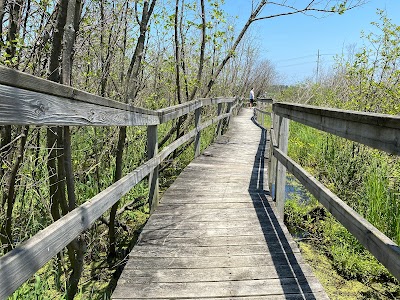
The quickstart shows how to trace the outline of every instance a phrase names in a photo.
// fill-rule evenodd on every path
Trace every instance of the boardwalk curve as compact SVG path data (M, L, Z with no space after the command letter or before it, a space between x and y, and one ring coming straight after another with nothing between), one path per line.
M264 168L264 157L267 134L251 121L252 109L243 109L238 116L232 119L229 131L190 164L164 194L159 205L146 224L113 293L113 299L301 299L329 299L322 287L303 260L298 249L281 220L276 217L271 204L266 182L266 163Z

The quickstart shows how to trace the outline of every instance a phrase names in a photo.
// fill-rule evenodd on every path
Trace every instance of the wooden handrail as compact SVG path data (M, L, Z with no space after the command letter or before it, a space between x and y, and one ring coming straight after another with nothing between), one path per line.
M290 119L315 128L394 154L400 155L400 117L396 116L326 108L289 103L273 102L273 109L274 126L270 131L270 148L272 153L269 172L275 175L274 179L269 180L271 189L272 181L275 181L275 192L283 188L276 178L283 171L277 172L277 166L272 167L275 159L281 164L300 181L307 190L314 195L319 202L350 232L355 236L360 243L386 267L393 276L400 280L400 247L352 209L333 193L319 182L288 156L281 148L282 135L288 135L284 132L280 132L278 123L282 119ZM283 203L277 203L278 207L283 205ZM275 199L280 202L285 199Z
M0 125L37 125L84 126L122 126L155 125L166 122L192 112L201 107L222 103L233 103L236 98L210 98L198 99L178 105L156 110L150 110L129 105L92 94L70 87L0 66L0 93L2 97L0 104Z
M176 149L195 137L200 137L200 132L209 126L218 123L222 120L230 117L238 107L238 100L234 98L199 99L179 105L155 111L134 107L105 98L94 95L0 66L0 125L43 125L120 126L148 125L153 134L149 136L149 160L127 175L83 204L38 233L34 236L0 258L0 299L6 298L28 279L47 262L58 253L81 233L89 228L95 221L124 195L148 175L152 174L152 181L157 185L158 179L158 173L157 169L161 162ZM219 109L219 115L202 123L196 121L196 128L173 142L158 153L157 144L157 125L200 109L206 105L228 103L229 112L224 113ZM158 201L156 196L150 195L151 201ZM152 192L157 194L157 189L155 185Z
M29 91L37 92L41 94L45 94L55 96L72 100L76 100L75 104L84 102L100 106L107 107L144 114L157 115L157 112L150 110L136 107L103 97L98 96L75 88L57 83L51 81L18 71L1 66L0 67L0 85L5 86L12 87ZM9 89L12 91L19 91L17 90ZM14 96L18 96L17 92ZM1 91L2 95L3 91Z
M314 106L294 104L290 103L273 103L273 112L278 115L306 125L344 138L358 142L374 148L382 150L393 154L400 155L400 116L344 110L318 107Z

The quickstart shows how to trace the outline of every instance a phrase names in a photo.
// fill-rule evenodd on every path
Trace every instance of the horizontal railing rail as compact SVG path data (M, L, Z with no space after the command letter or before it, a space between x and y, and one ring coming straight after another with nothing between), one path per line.
M390 115L333 109L287 103L276 103L274 106L274 113L280 116L335 135L378 149L394 154L400 155L400 116L394 116Z
M158 166L175 150L189 141L195 139L195 156L200 155L200 137L201 131L213 124L217 124L217 135L221 133L223 119L229 123L229 118L240 109L239 100L234 98L199 99L179 105L154 111L135 107L101 97L0 66L0 125L48 125L67 126L71 125L88 126L125 126L148 125L148 160L143 164L98 194L35 235L0 258L0 299L4 299L13 292L45 264L84 231L90 228L92 224L142 180L150 175L149 183L150 187L149 202L151 213L158 204ZM158 152L158 144L157 125L190 113L195 113L195 128L190 131ZM201 112L204 106L218 104L218 115L201 123ZM223 112L222 103L227 103L227 111Z
M287 155L287 150L289 119L320 130L394 154L400 155L400 117L389 115L325 108L289 103L274 102L272 115L273 123L270 133L270 171L269 184L272 191L272 184L275 183L275 197L278 212L283 218L283 213L286 170L293 174L314 197L376 258L384 265L393 276L400 280L400 247L355 211Z

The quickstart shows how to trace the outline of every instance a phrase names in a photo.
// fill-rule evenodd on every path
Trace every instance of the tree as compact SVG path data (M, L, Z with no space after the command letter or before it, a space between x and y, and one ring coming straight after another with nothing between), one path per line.
M141 17L140 21L139 18L137 8L137 1L135 4L136 19L139 25L139 35L133 55L126 75L125 84L125 102L127 103L135 99L139 91L139 75L142 61L144 54L144 48L148 29L148 25L156 3L156 0L152 0L151 2L145 0L143 4ZM123 164L122 159L126 136L126 127L120 127L119 134L116 157L116 168L114 178L115 182L122 178L122 170ZM115 218L118 207L118 202L113 205L110 212L109 231L110 248L109 253L109 257L111 258L116 256L116 252L115 248L116 244L115 229Z
M251 13L247 21L238 35L232 47L228 50L226 55L216 69L214 74L209 80L206 88L202 96L205 97L210 93L211 89L215 83L217 78L227 63L235 54L235 52L239 44L252 23L256 21L296 14L323 13L337 13L342 14L347 10L352 9L366 2L363 0L347 1L349 0L341 1L308 1L308 4L302 7L297 7L286 4L286 1L276 2L272 2L265 0L259 1L252 1L252 8ZM280 7L284 10L281 13L262 16L262 12L267 5L272 5ZM331 3L336 3L330 7Z

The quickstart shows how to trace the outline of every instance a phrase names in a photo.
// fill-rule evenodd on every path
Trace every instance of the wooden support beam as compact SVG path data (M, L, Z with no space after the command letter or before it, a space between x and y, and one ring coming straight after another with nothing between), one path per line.
M159 191L159 166L156 166L153 171L149 175L149 203L150 215L158 205ZM156 125L152 126L147 126L147 152L149 160L157 156L158 152L158 137L157 126Z
M282 163L278 161L277 165L276 182L276 199L277 209L279 217L283 220L284 214L285 193L286 181L286 167ZM288 150L289 125L289 120L280 116L278 123L278 130L277 128L278 136L278 147L282 152L286 154Z
M270 195L271 193L271 198L275 200L276 198L276 172L277 162L276 158L273 154L273 151L274 147L277 147L277 141L276 143L275 133L273 128L271 128L270 132L269 130L270 136L270 140L269 159L268 180Z
M229 113L229 117L227 117L225 124L226 129L229 126L230 120L233 114L233 103L235 102L230 102L227 104L227 108L226 113Z
M200 128L201 118L202 109L201 107L195 110L195 124L196 132L194 148L195 150L195 157L197 157L200 155L201 151L201 132Z
M216 131L216 137L219 137L221 135L222 125L222 118L218 123ZM222 103L218 103L217 111L217 115L220 116L222 112Z

